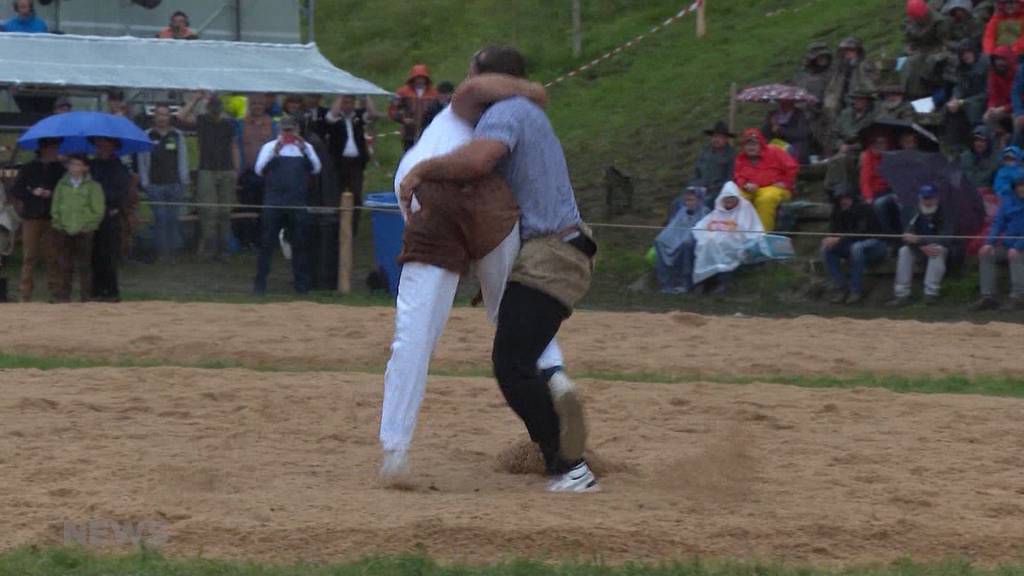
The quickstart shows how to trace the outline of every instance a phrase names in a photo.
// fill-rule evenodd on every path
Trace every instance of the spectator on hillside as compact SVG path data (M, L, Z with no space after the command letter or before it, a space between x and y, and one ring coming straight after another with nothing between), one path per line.
M1017 66L1017 60L1010 48L1000 45L990 57L991 65L987 85L987 98L986 111L984 117L985 123L997 122L1002 118L1009 117L1012 112L1012 102L1011 98Z
M11 196L15 201L21 221L23 256L19 291L22 302L31 302L34 284L34 272L41 257L43 262L51 298L58 298L61 285L61 275L57 258L51 219L51 208L52 196L57 184L66 172L59 158L60 139L44 139L40 141L36 158L19 169L17 178L11 191Z
M863 276L866 267L884 259L888 250L887 244L879 238L866 237L861 235L881 234L882 230L873 208L858 198L853 188L844 185L834 192L834 204L830 220L829 232L836 235L823 238L821 245L821 254L830 276L834 292L829 301L834 304L844 303L852 305L861 303L864 295ZM844 276L841 267L843 259L848 262L849 273Z
M238 142L235 137L237 123L224 112L222 101L215 95L207 93L204 99L200 94L190 100L179 116L185 125L195 127L198 141L197 201L202 204L219 206L207 206L199 208L200 234L198 252L200 257L218 260L226 256L231 229L229 204L235 204L239 167L239 157ZM201 101L205 101L206 112L196 117L195 108Z
M71 155L67 161L67 172L61 179L54 190L51 213L58 259L61 265L61 284L56 300L69 303L72 291L73 272L76 268L79 276L80 300L84 302L91 300L91 255L93 235L104 217L105 207L104 195L101 186L89 177L87 159L82 155Z
M1017 0L996 0L995 13L985 26L982 43L983 51L987 54L994 55L999 47L1009 48L1016 56L1024 51L1024 15Z
M715 209L697 223L693 230L693 234L697 242L693 278L694 285L699 285L716 276L717 284L714 294L723 294L729 290L733 272L744 263L751 248L763 235L764 229L753 205L742 197L740 189L734 182L726 182L716 201Z
M851 94L851 105L840 114L833 126L832 142L836 150L842 155L856 150L861 132L875 122L878 114L875 103L876 96L874 92L856 91Z
M120 298L117 267L122 249L122 238L125 220L130 218L135 202L132 192L134 183L132 175L117 154L121 144L118 140L106 138L94 138L95 154L90 164L90 175L103 189L105 204L105 212L100 224L93 237L91 258L92 274L92 299L107 302L119 302Z
M170 19L169 25L156 34L156 38L167 39L192 40L198 39L198 34L189 28L190 24L189 18L185 12L179 10L173 13Z
M338 97L326 115L329 137L329 150L334 164L339 198L346 190L353 194L356 207L362 205L364 174L369 158L365 130L368 122L366 109L356 107L356 98L352 95L343 95ZM359 213L356 214L353 220L353 236L358 231Z
M938 300L952 241L950 237L956 234L956 224L955 215L947 213L940 201L937 189L932 185L923 185L919 191L916 209L907 223L898 255L897 270L894 285L894 298L886 304L891 307L901 307L911 303L911 287L915 262L919 260L927 260L924 282L924 301L926 305L935 304Z
M686 187L681 197L673 203L673 208L665 227L655 239L655 269L661 292L671 294L686 294L693 288L693 271L696 243L692 230L698 222L708 214L709 210L705 205L706 190L702 187L691 185Z
M960 165L965 179L978 191L992 189L996 171L999 167L1000 158L996 153L993 145L991 131L985 125L980 125L975 128L970 148L962 152L960 158Z
M446 80L439 83L437 88L439 96L438 100L429 103L424 122L427 127L439 113L450 104L455 88L451 82Z
M45 33L50 32L45 21L36 15L34 0L14 0L13 5L15 15L2 24L3 31L7 32L30 33Z
M306 206L308 202L308 182L311 174L318 174L321 169L321 162L312 146L298 134L298 121L288 115L280 121L281 134L261 147L255 166L255 174L265 178L266 188L263 201L268 207L263 209L262 228L257 274L254 283L254 292L258 295L265 295L272 257L278 245L279 232L286 229L292 252L292 266L295 292L305 295L310 289L310 272L307 262L308 258L309 212L305 209L283 209L275 206Z
M861 41L857 38L852 36L846 38L839 43L836 61L832 67L832 74L825 92L824 107L830 118L837 118L842 110L852 103L852 95L858 93L873 93L877 90L878 70L875 64L867 60L865 50Z
M811 153L816 155L824 153L828 145L827 140L829 132L829 120L823 112L823 104L825 93L830 77L833 60L833 55L827 44L823 42L813 42L808 47L803 59L802 67L792 80L793 85L805 89L817 98L817 103L805 105L804 110L810 124L812 135Z
M807 164L809 160L812 136L809 122L803 110L796 107L796 103L791 100L779 100L777 109L768 113L762 125L762 132L767 140L782 140L790 146L792 155L800 164Z
M742 190L745 198L752 202L756 209L760 221L766 230L773 230L779 204L790 198L795 185L798 165L795 159L786 151L773 145L768 145L760 131L752 128L744 131L741 140L741 151L735 161L734 181Z
M996 172L993 183L993 189L1000 199L1013 195L1013 182L1017 175L1023 171L1022 162L1024 162L1024 150L1017 146L1012 145L1004 148L1001 153L1000 158L1001 158L999 167Z
M715 199L725 183L732 180L734 172L735 151L729 141L735 136L723 121L718 121L713 127L703 132L709 138L707 143L702 149L695 163L693 184L705 188L708 192L705 201L708 206L712 208Z
M918 117L912 105L906 98L906 92L900 84L890 84L881 87L879 91L880 100L877 104L876 115L876 120L891 120L909 122L915 122Z
M249 205L262 205L264 189L263 178L255 172L255 163L264 143L278 137L278 124L267 114L267 102L265 94L249 94L247 114L242 120L238 121L236 132L238 140L237 148L240 154L238 185L239 183L238 197L239 203ZM240 220L234 224L235 236L243 248L256 248L260 245L261 228L257 220ZM260 214L258 209L247 209L243 212Z
M959 65L956 71L956 78L951 97L945 104L945 116L943 122L945 129L946 140L954 150L961 149L968 144L973 127L982 123L987 105L987 89L989 66L989 56L980 53L974 41L964 40L958 46Z
M889 184L879 172L878 169L882 161L882 155L889 149L889 138L883 135L877 135L871 139L868 147L860 154L859 165L860 176L859 181L860 198L870 205L877 199L889 193ZM839 185L833 192L833 201L837 192L841 190L852 190L853 187L846 185Z
M423 64L416 64L410 70L407 76L406 83L396 90L396 95L389 109L389 117L402 125L403 150L408 151L419 138L425 126L426 113L430 105L439 99L440 95L433 85L428 67Z
M946 17L943 33L943 40L950 46L955 46L964 41L968 41L977 44L980 40L984 30L984 24L975 17L971 0L948 0L940 11Z
M995 13L995 0L972 0L974 7L972 12L974 17L980 24L983 31L986 24L991 20Z
M151 151L139 155L139 173L142 187L151 203L180 203L184 201L185 190L189 182L189 170L187 144L184 134L172 125L171 111L169 105L161 104L154 108L153 127L146 132L153 145ZM152 206L156 250L158 258L171 257L180 249L182 242L179 218L180 206L157 204Z
M1011 309L1020 309L1024 303L1024 240L1020 239L1024 236L1024 173L1017 175L1014 180L1014 194L1002 200L984 245L979 252L980 285L981 299L970 307L971 311L994 310L999 308L999 304L995 297L996 287L996 263L1001 262L1008 262L1011 280L1010 303Z

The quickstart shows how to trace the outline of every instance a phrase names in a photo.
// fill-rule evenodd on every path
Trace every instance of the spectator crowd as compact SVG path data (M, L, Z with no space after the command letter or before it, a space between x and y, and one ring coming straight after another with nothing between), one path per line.
M864 271L894 256L896 263L890 306L905 306L913 301L912 279L916 268L923 270L923 302L938 302L947 268L961 265L970 254L979 256L981 299L971 305L971 310L997 309L997 264L1008 263L1011 281L1009 306L1024 308L1024 72L1024 4L1024 0L906 0L902 31L905 50L894 62L872 58L860 38L843 38L834 48L823 42L810 43L797 72L786 81L796 95L776 99L760 127L743 129L737 137L723 121L705 131L708 141L698 156L683 194L673 202L665 227L653 246L656 275L662 292L679 293L704 289L709 269L719 277L715 291L723 290L732 271L750 260L752 234L778 229L785 204L795 196L798 171L821 172L832 212L827 235L820 242L820 254L834 289L829 301L854 305L865 300ZM700 262L713 253L716 265L709 268Z

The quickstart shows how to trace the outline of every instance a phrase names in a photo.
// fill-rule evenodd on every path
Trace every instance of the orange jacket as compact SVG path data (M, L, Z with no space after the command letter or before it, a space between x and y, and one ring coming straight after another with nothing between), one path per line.
M787 190L793 190L799 165L795 159L787 152L779 147L768 144L760 131L756 129L745 129L742 135L741 142L746 140L750 136L755 135L761 145L761 151L756 160L749 157L742 151L742 145L735 160L734 181L740 188L744 188L747 183L753 183L760 187L772 186L776 183L783 183Z
M431 80L429 69L426 65L418 64L412 67L407 76L406 83L396 90L396 98L393 99L388 112L390 119L403 125L403 139L407 141L413 141L417 140L424 127L424 120L429 104L441 98ZM417 94L412 82L419 77L427 78L427 84L422 94Z
M878 173L878 167L882 160L882 154L871 150L864 150L860 156L860 176L859 180L861 196L867 202L872 202L876 196L888 189L888 182Z
M1010 46L1016 56L1024 53L1024 12L1012 16L996 13L989 21L985 27L982 44L984 53L993 54L997 47L1003 45ZM1007 42L1007 35L1016 38L1011 42Z

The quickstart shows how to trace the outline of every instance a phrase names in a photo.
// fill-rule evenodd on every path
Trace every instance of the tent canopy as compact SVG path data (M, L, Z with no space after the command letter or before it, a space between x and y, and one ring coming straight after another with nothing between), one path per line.
M231 92L259 92L386 95L390 93L371 83L337 68L322 56L314 44L266 44L222 41L145 39L139 38L36 34L2 33L0 37L0 83L51 87L111 88L171 90L205 90Z

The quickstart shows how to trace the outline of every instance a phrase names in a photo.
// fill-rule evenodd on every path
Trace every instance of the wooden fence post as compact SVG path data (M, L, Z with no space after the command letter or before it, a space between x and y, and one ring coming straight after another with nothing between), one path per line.
M353 261L353 229L354 207L354 195L347 191L342 194L341 201L339 236L338 291L343 294L349 294L351 290L351 280Z
M699 39L706 35L707 28L706 21L706 0L697 7L696 20L696 34Z
M737 83L733 82L730 88L729 117L728 119L730 132L735 133L736 129L737 103L737 98L738 88Z

